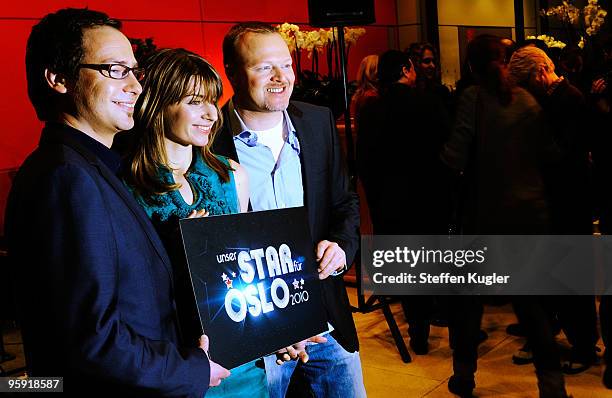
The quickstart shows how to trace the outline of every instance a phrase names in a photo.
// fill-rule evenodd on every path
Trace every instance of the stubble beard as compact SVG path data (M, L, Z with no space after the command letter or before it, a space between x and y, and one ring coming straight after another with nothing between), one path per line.
M291 93L289 93L286 98L281 101L277 100L275 101L268 98L264 99L263 107L268 111L273 112L285 111L287 109L290 99Z
M264 109L270 112L281 112L286 110L288 106L288 101L285 101L285 103L279 104L270 104L272 103L266 101L264 104Z

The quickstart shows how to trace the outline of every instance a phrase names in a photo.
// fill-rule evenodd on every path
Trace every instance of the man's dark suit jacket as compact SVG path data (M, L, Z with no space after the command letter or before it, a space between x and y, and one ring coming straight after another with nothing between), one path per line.
M357 141L357 161L359 173L366 195L375 233L380 235L425 234L444 234L448 232L449 216L449 193L446 188L449 184L445 180L445 167L438 157L450 130L450 122L443 103L438 97L400 83L395 83L380 92L380 96L366 103L359 118L359 127ZM400 195L404 188L410 190L410 195Z
M300 102L291 102L287 110L295 129L301 147L300 157L302 168L305 206L308 212L310 230L314 245L322 240L334 241L345 251L348 265L352 263L359 244L359 204L357 195L348 188L348 180L332 115L329 109ZM335 329L332 334L347 351L352 352L359 350L357 335L344 283L342 276L331 276L322 281L323 298L327 313L328 320ZM213 151L238 161L237 155L229 125L229 110L227 105L223 108L224 124L215 141Z
M100 159L74 137L75 131L66 125L50 124L43 130L39 146L26 160L15 179L8 206L6 227L14 281L18 297L26 357L31 376L64 376L64 391L81 396L178 396L203 397L209 382L209 363L203 351L197 348L182 350L177 349L178 334L172 284L172 270L166 253L151 223L122 183Z

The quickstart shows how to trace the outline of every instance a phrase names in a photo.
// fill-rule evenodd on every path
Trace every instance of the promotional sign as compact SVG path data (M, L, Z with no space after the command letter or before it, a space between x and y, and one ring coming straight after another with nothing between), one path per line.
M327 330L327 326L314 254L314 246L310 236L305 207L180 220L180 227L200 319L204 332L210 339L210 358L228 369L235 367Z

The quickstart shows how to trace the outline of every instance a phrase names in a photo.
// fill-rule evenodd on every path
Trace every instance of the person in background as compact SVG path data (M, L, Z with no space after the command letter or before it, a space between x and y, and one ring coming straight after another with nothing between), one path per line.
M595 129L596 133L595 143L592 153L593 162L595 171L596 189L598 198L599 222L600 232L605 235L612 235L612 188L610 184L610 179L612 175L612 157L610 153L612 146L612 137L610 133L612 125L612 34L604 39L600 63L594 73L595 78L592 80L589 96L592 112L596 125ZM606 366L603 375L603 383L608 389L612 389L612 295L602 295L599 309L602 337L605 347L604 355ZM612 275L606 275L606 281L612 280Z
M292 58L286 43L273 27L263 23L252 22L234 25L223 39L223 53L225 70L234 91L234 97L223 107L224 126L215 146L217 151L239 161L248 172L250 183L250 203L254 211L305 206L308 212L309 225L318 264L319 276L329 329L326 342L307 346L309 362L293 361L278 366L274 355L264 358L270 396L274 398L285 396L292 374L297 371L301 374L316 397L365 397L357 335L342 275L352 263L359 244L359 205L357 195L350 190L333 118L329 109L290 100L295 78L292 66Z
M524 89L513 86L507 75L505 47L497 37L488 35L475 38L468 46L468 60L477 84L465 90L458 105L455 127L441 155L443 161L453 170L464 173L466 180L463 217L463 233L471 234L547 234L550 230L550 211L546 196L542 164L547 161L546 156L554 157L552 140L547 131L543 113L535 98ZM528 341L532 346L540 396L550 398L567 398L558 349L541 300L537 297L517 296L513 300L516 315L526 332ZM454 340L455 351L465 345L465 355L454 363L454 374L449 381L449 390L461 396L470 396L475 385L473 375L476 369L476 334L482 313L481 311L467 311L475 316L465 318L463 340Z
M404 52L389 50L380 56L378 70L380 96L364 109L358 144L360 148L358 162L361 177L367 197L375 235L442 235L448 233L448 195L443 166L439 159L439 154L450 130L450 123L444 107L437 97L426 92L421 92L415 87L418 76L408 54ZM417 355L425 355L428 351L428 341L433 304L432 296L404 296L402 303L409 327L410 346ZM409 195L398 200L398 186L407 182L417 189Z
M410 45L407 51L412 61L416 68L417 77L416 86L418 90L436 96L444 105L449 116L454 114L454 107L453 98L450 91L441 81L441 75L439 59L435 48L432 44L424 42L425 43L414 43Z
M572 85L579 90L583 95L588 93L588 83L585 79L584 57L584 53L582 49L576 46L566 46L561 50L558 64L559 68L558 75L564 77Z
M437 157L450 131L450 120L442 103L433 95L419 91L416 87L417 73L408 55L404 52L390 50L381 55L378 68L379 96L364 112L360 135L361 157L358 162L368 199L376 234L433 233L447 233L446 195L440 187L439 181L442 165ZM398 181L406 179L419 188L419 194L409 195L402 210L388 204L395 195Z
M357 83L357 87L351 99L351 114L355 117L356 125L358 125L357 120L365 104L372 99L378 97L377 80L378 55L368 55L362 59L358 70L356 79Z
M457 81L455 90L453 94L456 103L461 96L464 90L469 87L476 84L474 76L470 67L469 61L466 57L462 66L460 79ZM505 38L500 38L501 43L504 47L504 64L508 63L513 53L517 49L517 45L512 39L504 37ZM530 41L544 44L541 40ZM480 35L485 36L496 37L492 35Z
M367 115L378 97L378 81L377 72L379 59L378 55L367 55L361 62L357 75L357 81L358 85L351 101L351 113L354 117L355 122L356 140L356 156L358 172L362 184L370 184L367 180L367 165L359 163L359 159L363 159L370 149L366 143L368 138L366 133L365 138L363 132L369 129L360 130L361 121L365 118L367 119Z
M593 214L591 192L591 177L589 155L592 144L592 130L588 124L587 107L586 101L581 92L564 77L555 74L555 65L545 52L534 46L518 49L511 59L509 66L510 79L516 84L528 90L542 106L548 128L559 151L558 159L548 164L544 176L550 212L551 232L555 234L591 235ZM597 359L596 346L598 338L595 296L557 296L550 298L548 306L556 314L572 346L570 361L564 367L565 373L574 374L587 370Z
M129 41L120 31L120 22L94 10L67 8L47 15L33 27L26 47L26 72L29 96L40 120L45 122L38 148L25 161L15 178L8 202L6 229L12 276L18 296L20 320L29 375L37 377L63 376L65 392L75 396L184 396L201 398L211 386L218 385L227 374L226 370L207 358L208 341L204 336L180 345L172 282L172 271L167 254L152 224L117 175L120 164L119 156L109 149L118 131L132 129L134 106L142 91L140 83L144 70L138 66Z

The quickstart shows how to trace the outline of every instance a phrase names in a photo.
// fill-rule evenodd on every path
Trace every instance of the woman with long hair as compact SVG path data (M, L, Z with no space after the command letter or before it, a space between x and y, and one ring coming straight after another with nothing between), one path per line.
M378 98L377 70L378 68L378 55L368 55L361 60L357 75L357 88L352 97L350 109L353 116L356 135L356 156L358 173L364 186L370 184L368 171L364 161L368 155L369 147L373 132L372 128L369 124L370 119L368 114L373 108Z
M377 84L377 77L378 55L368 55L362 59L356 76L357 86L351 100L351 113L357 118L363 106L369 99L374 98L378 95Z
M212 215L224 214L245 211L248 203L248 192L246 172L234 161L211 153L210 149L215 136L222 122L217 102L222 96L222 84L219 76L209 63L199 56L183 49L163 49L151 56L144 62L148 72L143 82L143 91L135 107L135 131L137 143L131 155L126 180L144 205L149 215L154 221L166 221L171 217L181 218L205 211Z
M248 180L244 169L232 160L212 153L210 149L221 123L221 113L217 104L222 95L222 83L218 74L208 62L196 54L183 49L163 49L149 56L142 65L148 73L142 84L143 91L135 107L135 126L136 142L129 157L126 169L125 181L157 229L172 260L175 276L175 292L186 345L202 332L196 312L193 293L188 274L180 260L181 241L178 232L178 220L182 218L236 213L246 211L248 204ZM268 397L264 370L253 361L232 370L232 375L218 387L209 391L206 396L241 397Z
M416 69L417 74L416 87L419 92L435 96L440 101L443 103L448 113L452 115L454 111L453 97L449 88L442 84L439 57L435 48L431 43L424 42L412 43L406 51L409 55Z

